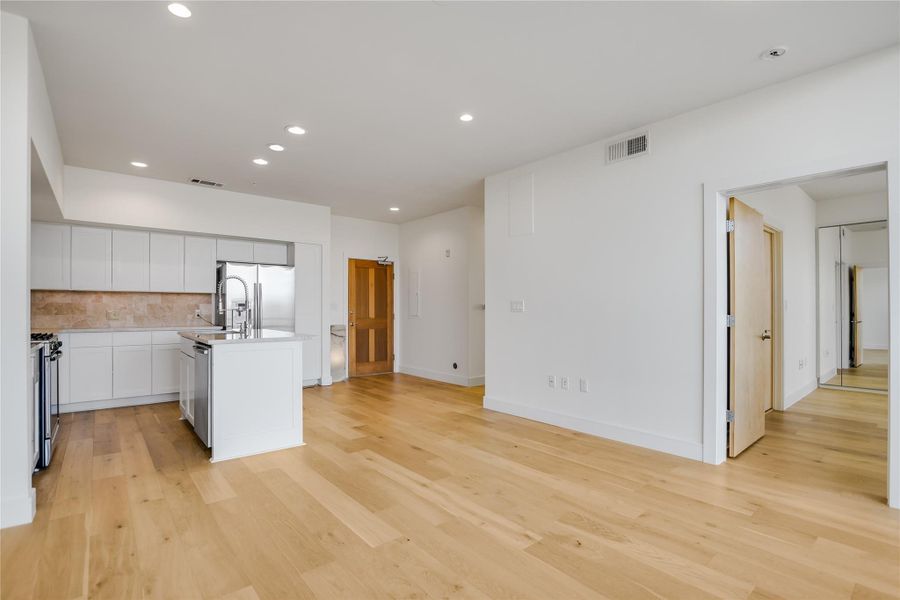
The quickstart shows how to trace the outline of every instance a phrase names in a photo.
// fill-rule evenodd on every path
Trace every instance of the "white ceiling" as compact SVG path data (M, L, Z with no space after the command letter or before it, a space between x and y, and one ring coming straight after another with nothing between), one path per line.
M198 177L224 182L227 189L333 206L334 213L398 222L481 201L484 176L897 43L898 2L500 3L417 2L399 3L186 2L194 16L184 21L169 14L165 2L3 2L3 9L31 18L67 164L177 181ZM759 61L761 51L783 43L791 52L777 61ZM309 131L302 137L287 136L282 127L297 122ZM275 141L288 147L280 155L265 148ZM141 171L128 165L131 160L144 160L150 167ZM250 163L258 155L271 160L265 168ZM464 111L476 116L468 125L457 120Z
M839 175L820 178L801 184L800 187L814 200L818 201L876 193L887 193L887 172L882 169L877 171L858 174L841 176Z

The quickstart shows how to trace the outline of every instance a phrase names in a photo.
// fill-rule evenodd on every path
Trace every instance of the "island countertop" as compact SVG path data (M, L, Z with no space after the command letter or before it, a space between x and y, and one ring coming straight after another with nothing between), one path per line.
M304 341L314 339L314 335L296 333L270 329L253 330L246 338L238 332L226 331L216 331L208 332L186 331L179 332L180 337L203 344L209 345L239 343L254 343L280 341L291 341L295 340Z

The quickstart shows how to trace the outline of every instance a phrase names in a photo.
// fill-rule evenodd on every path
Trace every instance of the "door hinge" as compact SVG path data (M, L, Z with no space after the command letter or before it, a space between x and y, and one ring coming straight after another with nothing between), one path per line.
M727 410L726 411L726 423L730 423L734 422L734 411L730 409L729 409Z
M728 314L730 315L726 315L726 321L725 325L730 328L735 326L735 317L736 316Z
M725 222L725 229L726 233L734 232L735 228L735 221L732 219L727 219Z

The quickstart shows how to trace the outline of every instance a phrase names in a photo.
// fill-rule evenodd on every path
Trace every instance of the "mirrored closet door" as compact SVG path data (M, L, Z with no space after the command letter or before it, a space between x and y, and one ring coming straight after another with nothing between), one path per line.
M886 220L821 228L818 232L819 384L826 385L881 390L887 390L888 354L888 241Z

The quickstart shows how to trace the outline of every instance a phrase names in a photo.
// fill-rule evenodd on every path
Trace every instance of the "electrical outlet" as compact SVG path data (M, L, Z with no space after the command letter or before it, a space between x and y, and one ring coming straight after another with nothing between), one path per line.
M549 377L548 375L548 385L551 389L555 389L556 387L556 378L554 375L550 375Z
M560 385L560 389L564 391L568 391L569 389L569 378L566 376L561 376L559 379Z
M119 311L115 310L109 310L106 312L106 316L108 320L114 320L112 321L120 320L120 315Z
M589 383L587 379L585 378L580 378L579 382L580 392L585 393L589 392Z
M801 358L799 361L799 369L801 370L805 368L806 364L806 360L805 358Z

